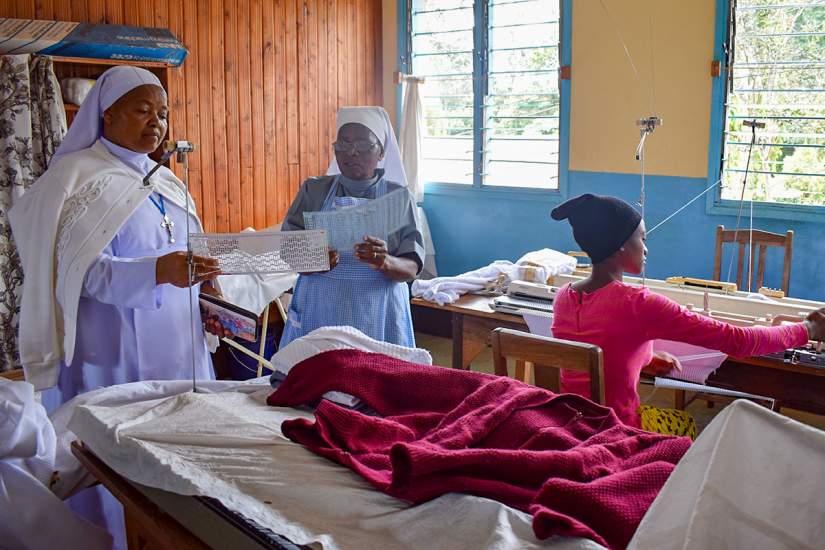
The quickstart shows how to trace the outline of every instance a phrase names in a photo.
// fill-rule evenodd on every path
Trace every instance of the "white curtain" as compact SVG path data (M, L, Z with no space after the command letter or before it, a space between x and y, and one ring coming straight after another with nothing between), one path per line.
M423 110L419 90L419 80L415 78L409 78L406 82L406 89L404 97L401 120L399 145L406 174L408 186L418 204L417 213L423 234L426 254L424 266L419 278L424 279L429 279L437 276L435 257L435 250L430 231L426 214L421 206L424 200L424 192L420 166L422 144Z
M54 72L51 57L20 55L0 56L0 371L18 368L17 329L23 273L6 214L14 202L44 171L66 132L66 116L58 82Z

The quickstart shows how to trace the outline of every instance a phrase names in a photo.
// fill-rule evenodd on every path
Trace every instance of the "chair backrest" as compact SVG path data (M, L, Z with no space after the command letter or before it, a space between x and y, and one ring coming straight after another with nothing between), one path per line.
M604 385L603 354L601 349L595 345L530 334L506 328L497 328L492 331L492 343L494 370L497 375L507 376L507 358L533 363L536 385L557 391L560 368L564 369L584 372L589 374L591 399L598 404L605 404Z
M722 272L723 243L733 243L735 233L738 246L736 285L739 290L748 290L748 281L742 284L743 276L747 277L748 270L745 264L745 249L752 242L749 260L752 263L758 247L758 259L756 271L756 284L752 289L753 293L763 286L766 258L766 251L768 247L777 247L784 248L784 261L781 288L788 296L792 255L793 231L789 229L784 235L760 230L753 230L752 238L749 229L731 230L725 230L723 225L718 225L716 233L716 244L713 274L714 280L721 280Z

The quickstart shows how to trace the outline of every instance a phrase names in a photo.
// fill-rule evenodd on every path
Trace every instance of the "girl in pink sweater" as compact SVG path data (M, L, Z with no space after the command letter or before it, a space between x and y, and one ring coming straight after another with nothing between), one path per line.
M641 370L661 375L679 364L675 358L666 354L654 354L652 347L654 339L668 339L719 350L731 356L754 356L805 345L808 340L825 340L825 308L811 313L804 322L774 327L737 327L690 311L673 301L644 288L622 283L623 273L641 274L646 255L644 222L638 212L624 201L612 197L584 194L561 204L551 212L554 220L568 219L572 226L575 240L590 257L593 265L592 272L586 279L565 286L558 292L554 302L553 337L596 344L604 351L605 401L626 424L640 427L638 384ZM563 371L561 376L562 392L589 395L588 375L573 371Z

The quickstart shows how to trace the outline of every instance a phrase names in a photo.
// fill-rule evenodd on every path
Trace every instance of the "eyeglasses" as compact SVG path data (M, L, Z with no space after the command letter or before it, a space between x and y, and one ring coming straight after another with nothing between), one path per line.
M360 154L368 153L369 152L379 145L379 143L366 140L357 140L352 142L348 142L336 141L332 143L334 151L340 153L347 153L351 154L354 151Z

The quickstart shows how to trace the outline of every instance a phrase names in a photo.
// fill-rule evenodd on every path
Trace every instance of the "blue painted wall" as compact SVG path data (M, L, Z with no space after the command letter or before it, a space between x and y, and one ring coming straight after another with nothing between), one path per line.
M561 200L557 193L532 193L467 189L432 185L427 188L424 204L436 249L439 275L455 275L487 264L496 259L515 260L525 252L545 247L563 251L577 249L568 223L556 222L549 218L549 210ZM653 278L680 275L709 278L712 273L716 225L723 224L727 228L735 227L735 216L708 214L705 200L699 199L648 237L647 275ZM754 228L781 233L789 229L795 230L794 251L790 288L792 296L825 301L825 241L822 223L771 219L754 219ZM646 225L651 227L679 208L703 190L707 184L705 178L685 178L648 175L647 182ZM567 196L572 197L585 192L614 195L633 203L639 198L639 175L613 174L570 171ZM765 285L779 287L781 274L781 250L769 250ZM726 255L722 271L724 279L729 261ZM746 210L740 227L748 227Z

